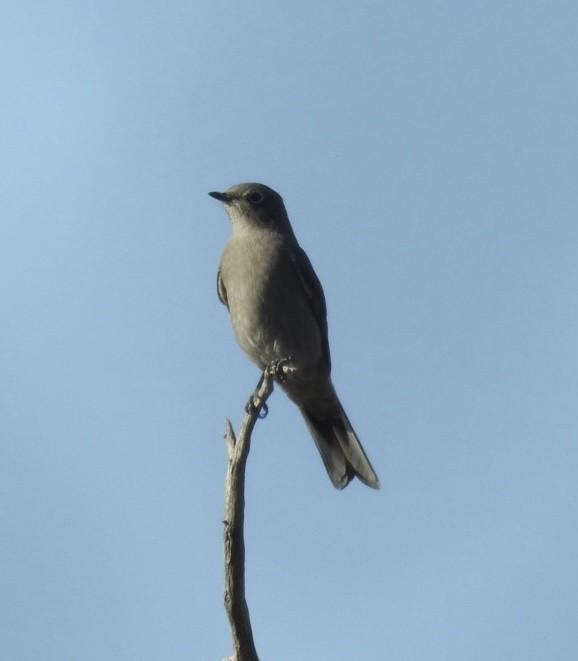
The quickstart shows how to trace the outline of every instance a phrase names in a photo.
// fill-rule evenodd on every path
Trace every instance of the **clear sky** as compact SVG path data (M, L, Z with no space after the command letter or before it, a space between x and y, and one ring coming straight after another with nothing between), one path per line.
M97 2L4 0L0 15L0 657L4 661L180 661L221 659L232 652L222 595L222 538L225 416L237 426L259 374L234 342L226 310L216 299L216 269L230 226L222 207L206 193L248 180L265 182L283 194L294 228L326 289L335 384L384 486L378 493L354 481L343 493L333 489L297 409L279 391L272 394L268 419L258 423L249 460L246 511L247 593L258 651L264 660L575 661L578 653L578 6L574 0L465 2L461 0L238 2L215 0L101 0Z

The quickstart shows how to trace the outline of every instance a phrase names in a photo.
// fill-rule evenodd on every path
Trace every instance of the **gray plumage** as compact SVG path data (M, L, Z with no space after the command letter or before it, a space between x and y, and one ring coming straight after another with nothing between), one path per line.
M299 408L318 448L330 478L336 488L344 488L355 476L370 487L379 488L379 481L341 405L330 378L331 365L324 292L307 256L299 246L291 226L281 196L263 184L248 183L234 186L223 193L211 192L211 196L223 202L232 224L232 233L222 255L217 279L219 299L227 306L237 341L250 359L263 369L273 361L290 357L296 368L280 386Z

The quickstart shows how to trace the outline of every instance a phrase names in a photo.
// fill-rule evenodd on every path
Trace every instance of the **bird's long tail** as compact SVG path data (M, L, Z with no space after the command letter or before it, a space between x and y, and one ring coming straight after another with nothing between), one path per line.
M343 489L355 476L369 487L379 489L380 485L379 480L341 404L335 399L330 414L327 409L319 411L320 407L310 404L303 404L299 406L301 412L318 448L329 476L334 486L339 489Z

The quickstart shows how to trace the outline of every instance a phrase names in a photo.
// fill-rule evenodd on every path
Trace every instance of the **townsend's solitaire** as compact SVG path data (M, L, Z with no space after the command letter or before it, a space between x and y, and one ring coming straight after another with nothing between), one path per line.
M320 452L331 481L339 489L344 488L355 476L370 487L379 488L379 481L345 413L332 384L325 297L320 283L307 256L298 243L293 231L281 196L269 187L254 182L232 186L225 193L211 192L211 196L223 202L232 224L232 234L223 252L218 273L218 297L228 308L236 339L249 358L262 369L275 361L290 359L295 370L288 373L280 385L299 408Z

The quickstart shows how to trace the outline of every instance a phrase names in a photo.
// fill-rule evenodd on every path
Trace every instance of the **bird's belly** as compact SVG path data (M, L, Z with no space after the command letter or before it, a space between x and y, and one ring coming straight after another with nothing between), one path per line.
M229 306L233 328L239 345L254 362L263 368L272 361L290 357L298 365L315 365L322 353L320 332L309 307L304 300L286 294L282 288L274 289L267 287L257 288L250 286L237 289L234 296L229 301Z

